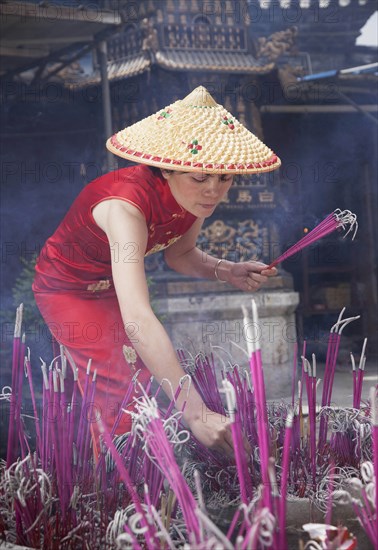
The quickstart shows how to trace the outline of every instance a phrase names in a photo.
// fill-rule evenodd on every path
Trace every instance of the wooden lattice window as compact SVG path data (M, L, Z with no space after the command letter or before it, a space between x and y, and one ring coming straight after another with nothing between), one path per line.
M208 18L202 15L198 15L198 16L194 18L193 22L194 30L194 44L196 49L208 48L212 48L211 31L211 26L210 22Z
M141 33L135 24L131 24L126 26L123 32L118 34L107 42L108 54L108 61L115 61L136 53L140 51L141 47Z

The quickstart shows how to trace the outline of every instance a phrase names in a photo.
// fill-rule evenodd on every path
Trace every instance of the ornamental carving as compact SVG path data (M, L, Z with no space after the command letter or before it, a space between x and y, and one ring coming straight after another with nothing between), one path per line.
M293 50L294 49L297 33L297 27L293 27L286 30L274 33L267 38L263 37L258 38L257 55L258 59L262 57L270 61L274 61L283 55Z
M149 20L146 18L142 20L140 26L143 38L142 47L142 51L149 51L154 53L159 50L159 42L157 30L153 26Z
M265 256L268 244L268 229L257 222L250 220L239 221L236 226L235 221L232 226L220 220L215 221L201 231L198 241L198 248L211 255L237 262L255 259L260 259Z
M269 231L266 222L259 220L254 221L250 219L236 222L237 221L229 219L226 224L223 220L216 220L202 230L197 241L197 247L204 252L219 258L222 258L237 262L252 260L267 260L269 256ZM145 267L147 272L152 274L161 273L167 270L162 251L145 258Z
M225 224L222 220L217 220L209 226L202 230L201 235L204 239L210 243L216 244L221 243L231 244L233 242L236 232L234 228Z

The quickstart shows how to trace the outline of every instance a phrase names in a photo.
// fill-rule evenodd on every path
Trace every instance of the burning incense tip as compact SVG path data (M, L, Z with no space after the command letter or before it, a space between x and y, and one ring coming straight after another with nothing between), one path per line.
M256 332L256 336L254 348L255 351L260 350L259 335L258 326L259 328L259 319L257 306L256 302L253 298L251 301L252 305L252 319Z
M228 380L223 380L222 383L223 389L220 391L225 394L227 406L227 408L229 415L230 420L233 424L235 422L236 400L236 396L235 391L230 381Z
M286 419L286 423L285 424L286 428L291 428L293 424L294 414L291 412L289 412Z
M245 336L248 355L250 359L255 350L254 343L254 337L252 329L252 321L249 315L249 312L244 304L241 306L243 315L243 331Z
M22 325L23 313L23 304L19 304L21 305L16 309L16 316L14 334L14 338L20 338L21 336Z
M91 365L92 361L91 357L88 361L86 374L89 375L90 373Z
M245 305L243 304L242 303L241 310L242 308L242 313L244 318L247 319L249 318L249 314L247 309Z

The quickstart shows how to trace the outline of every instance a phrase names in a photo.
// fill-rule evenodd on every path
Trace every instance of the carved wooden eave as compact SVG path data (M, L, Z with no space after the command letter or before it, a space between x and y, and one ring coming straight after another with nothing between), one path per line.
M122 79L134 77L147 71L151 68L152 64L151 58L146 51L139 54L130 55L118 61L110 61L108 64L108 78L111 83ZM99 69L90 74L90 75L75 77L75 75L70 75L65 81L65 86L72 89L79 89L93 86L97 86L101 84L101 75Z
M178 51L170 52L157 52L156 57L157 63L162 67L171 70L176 70L206 72L218 72L238 74L265 74L274 69L274 63L264 63L257 60L252 55L240 53L226 52L194 51L196 52Z
M261 75L270 73L275 68L275 63L266 59L258 59L251 54L244 52L210 51L204 50L172 50L153 51L145 50L137 54L130 55L116 61L109 61L108 66L108 78L110 82L133 77L149 70L154 66L173 71L212 72L234 74L248 74ZM96 70L90 76L75 76L65 83L68 87L81 88L100 84L101 80L100 70Z
M116 62L108 62L108 78L110 82L126 79L143 73L151 69L153 65L161 67L168 70L177 71L210 72L240 74L249 74L260 75L267 74L273 70L276 65L272 62L265 62L258 60L251 55L226 52L218 52L196 51L192 52L182 51L159 51L154 54L154 62L147 52L127 57ZM101 76L98 70L88 76L73 76L66 82L66 86L73 88L81 88L101 84Z

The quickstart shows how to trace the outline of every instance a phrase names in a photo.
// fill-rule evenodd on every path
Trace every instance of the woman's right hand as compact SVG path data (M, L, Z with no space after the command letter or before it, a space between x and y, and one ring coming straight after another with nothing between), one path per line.
M185 418L193 434L202 444L211 449L216 450L230 457L234 457L234 451L232 434L230 420L226 417L215 412L210 409L203 403L201 413L191 418ZM247 439L243 437L244 448L248 455L252 452Z

